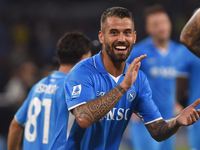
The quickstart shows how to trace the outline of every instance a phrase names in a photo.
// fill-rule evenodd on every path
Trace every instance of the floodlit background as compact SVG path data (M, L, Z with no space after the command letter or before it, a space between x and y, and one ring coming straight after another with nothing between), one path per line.
M128 8L133 14L135 21L135 26L137 33L137 42L143 39L147 36L144 29L143 11L145 7L157 3L162 4L168 13L172 21L173 29L171 38L178 42L180 33L181 30L196 8L200 7L200 0L27 0L0 0L0 150L6 149L6 142L9 125L15 113L25 99L28 92L32 86L43 77L48 75L53 70L57 67L55 56L56 41L66 32L74 30L82 32L88 36L91 40L93 45L93 54L98 52L101 48L101 46L98 41L98 32L100 28L100 16L108 7L119 6ZM187 150L187 135L184 127L177 134L176 146L180 150ZM126 130L120 149L131 149L128 134L128 130Z

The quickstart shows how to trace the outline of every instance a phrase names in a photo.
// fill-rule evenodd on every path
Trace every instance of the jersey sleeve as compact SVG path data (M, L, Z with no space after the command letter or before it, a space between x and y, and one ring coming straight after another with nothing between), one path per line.
M158 109L158 108L152 99L152 92L148 81L145 75L143 73L139 76L142 76L142 79L139 84L142 85L140 90L139 93L139 100L138 100L135 113L139 116L141 120L144 124L148 124L158 120L161 119L162 119L162 117Z
M18 123L22 125L24 125L27 119L27 113L28 109L31 99L32 92L35 88L35 86L34 86L29 93L27 97L27 98L22 105L18 110L15 115L15 118Z
M95 99L95 95L94 91L93 84L89 71L85 71L88 69L84 67L79 67L81 68L74 68L68 75L65 81L65 86L64 84L65 91L65 95L67 106L68 106L68 110L71 110L78 106L87 102L90 100Z

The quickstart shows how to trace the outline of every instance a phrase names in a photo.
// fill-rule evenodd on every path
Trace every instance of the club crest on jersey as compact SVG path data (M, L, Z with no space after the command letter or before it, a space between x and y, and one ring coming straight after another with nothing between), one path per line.
M73 89L72 93L71 98L75 98L80 96L81 90L81 84L74 86Z
M136 92L133 90L129 90L127 93L127 100L130 102L134 100L136 96Z

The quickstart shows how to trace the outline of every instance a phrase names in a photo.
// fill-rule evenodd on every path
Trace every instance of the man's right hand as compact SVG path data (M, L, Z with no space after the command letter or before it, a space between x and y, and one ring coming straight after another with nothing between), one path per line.
M176 117L176 121L179 125L184 126L188 126L194 124L200 117L200 109L196 109L198 110L194 109L200 104L200 98L198 99L193 103L184 109L180 115Z
M132 62L128 67L125 77L121 84L120 84L122 88L126 91L130 88L135 81L137 77L139 68L140 68L140 64L142 64L139 62L147 56L145 53L144 55L142 55L139 57L135 58Z

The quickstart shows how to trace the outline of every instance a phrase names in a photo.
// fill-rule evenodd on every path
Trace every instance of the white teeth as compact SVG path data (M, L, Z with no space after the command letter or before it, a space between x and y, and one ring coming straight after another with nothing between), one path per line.
M126 46L116 46L116 49L120 49L125 50L126 48Z

